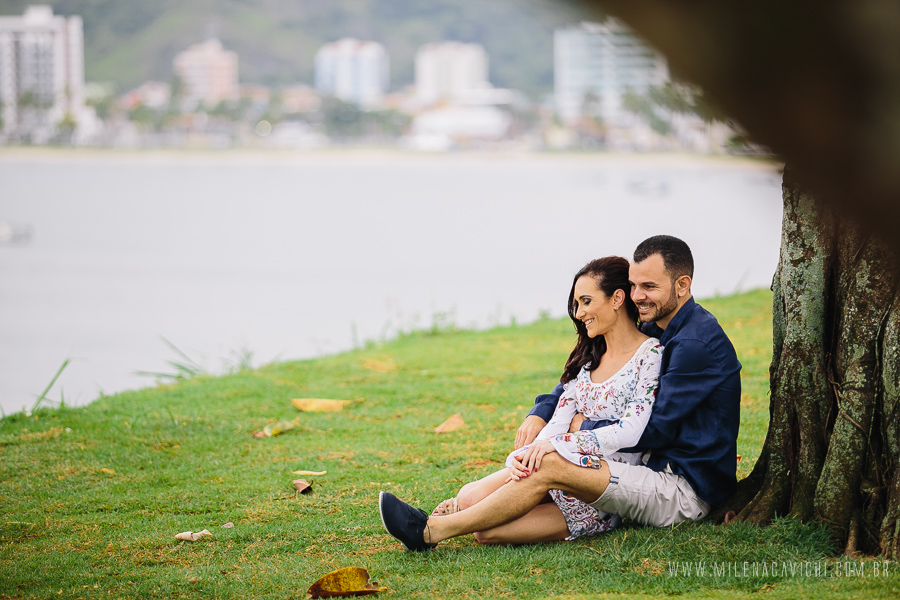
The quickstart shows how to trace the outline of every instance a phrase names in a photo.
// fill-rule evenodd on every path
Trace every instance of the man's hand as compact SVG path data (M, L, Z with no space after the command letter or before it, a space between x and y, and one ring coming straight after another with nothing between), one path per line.
M585 416L581 413L576 413L571 422L569 430L569 433L575 433L579 431L582 423L586 420Z
M537 415L530 415L525 418L523 423L518 430L515 438L514 449L518 449L534 441L536 437L546 424L546 421Z

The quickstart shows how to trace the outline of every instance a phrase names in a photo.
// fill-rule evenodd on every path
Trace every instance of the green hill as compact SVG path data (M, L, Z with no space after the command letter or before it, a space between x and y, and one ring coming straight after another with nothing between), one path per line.
M105 0L41 0L59 14L83 16L85 31L86 76L89 81L112 81L123 91L148 79L169 81L173 56L191 44L215 35L239 55L241 80L274 86L312 82L314 54L323 43L348 36L382 42L390 54L392 87L396 89L413 81L413 59L416 48L425 43L446 40L483 43L489 55L491 82L498 86L520 89L532 94L543 94L552 88L552 29L587 18L584 8L574 7L570 0L326 0ZM21 15L30 0L2 0L0 14Z

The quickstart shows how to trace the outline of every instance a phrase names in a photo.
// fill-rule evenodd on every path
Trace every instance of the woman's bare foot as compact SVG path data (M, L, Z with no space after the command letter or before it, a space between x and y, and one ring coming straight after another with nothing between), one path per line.
M445 516L453 514L459 511L458 503L456 497L454 497L443 501L436 507L432 513L432 516Z

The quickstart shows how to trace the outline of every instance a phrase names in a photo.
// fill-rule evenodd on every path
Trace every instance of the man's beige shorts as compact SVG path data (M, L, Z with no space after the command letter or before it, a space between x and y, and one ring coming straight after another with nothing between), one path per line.
M607 462L610 473L610 482L605 491L591 506L600 511L618 515L629 520L645 525L660 527L672 525L685 520L701 520L710 512L710 506L698 497L683 476L674 474L668 464L663 472L657 472L643 465L632 465L611 461Z

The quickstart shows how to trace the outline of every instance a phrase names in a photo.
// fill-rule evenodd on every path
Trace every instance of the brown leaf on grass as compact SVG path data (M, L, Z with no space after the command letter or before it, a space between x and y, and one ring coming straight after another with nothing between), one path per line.
M457 413L435 428L435 433L445 433L454 431L464 426L464 422L461 413Z
M114 469L108 468L102 468L98 470L102 473L109 474L115 474L115 473Z
M340 412L345 406L354 402L350 400L337 400L327 399L305 398L291 399L292 404L299 410L307 412Z
M211 532L205 529L197 533L189 531L183 532L175 535L175 540L190 541L196 541L207 535L212 536Z
M364 361L362 365L364 369L377 372L384 373L394 372L397 371L397 366L389 356L387 359L369 358Z
M299 419L292 421L282 420L268 425L261 431L252 434L254 438L272 437L281 434L294 428L299 423Z
M224 528L233 528L234 526L235 525L231 522L228 522L224 524L221 526Z
M742 455L736 455L736 458L737 462L741 462L742 458Z
M310 493L312 490L312 485L304 479L298 479L293 481L293 484L299 493L304 494Z
M381 586L376 581L369 583L369 575L366 569L359 567L348 567L326 574L314 583L309 589L307 593L310 598L324 598L358 596L373 594L389 589Z

